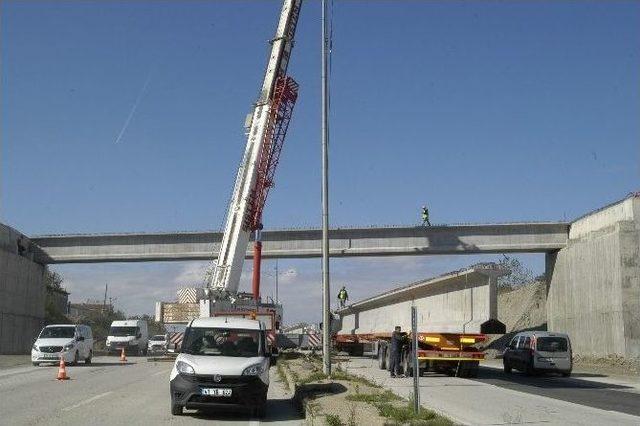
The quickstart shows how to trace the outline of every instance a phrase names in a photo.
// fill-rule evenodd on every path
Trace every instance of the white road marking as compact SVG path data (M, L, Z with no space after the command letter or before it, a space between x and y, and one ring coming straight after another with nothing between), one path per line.
M62 409L64 411L69 411L79 407L90 403L98 399L113 393L113 391L109 391L101 394L99 394L93 397L80 402L76 404Z
M170 369L168 370L160 371L153 374L152 375L152 376L156 376L166 374L170 372L172 370Z

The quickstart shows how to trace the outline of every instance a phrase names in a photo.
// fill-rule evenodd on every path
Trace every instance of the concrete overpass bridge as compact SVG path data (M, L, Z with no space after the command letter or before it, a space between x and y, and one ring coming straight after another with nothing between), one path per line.
M549 330L568 332L572 337L574 353L582 355L603 356L613 354L631 357L640 357L640 195L634 195L588 214L570 223L517 223L511 224L336 229L331 231L331 255L335 257L450 254L515 253L545 253L546 274L548 286L547 317ZM43 265L51 263L112 262L206 260L216 256L221 237L220 233L205 232L150 234L71 235L45 236L30 238L0 223L0 353L18 353L29 350L34 333L38 332L44 317ZM286 257L307 258L320 256L320 229L264 231L264 257Z
M330 256L335 257L428 255L443 254L524 253L546 253L565 248L569 237L569 223L561 222L545 223L520 223L477 225L390 227L377 227L334 229L330 231ZM45 264L70 263L167 261L208 260L217 257L222 237L221 232L181 232L177 233L141 233L37 236L29 238L38 248L35 254L35 261ZM321 229L294 229L290 230L265 230L262 235L263 245L262 253L265 258L308 258L321 256ZM246 258L252 257L252 250L250 246Z

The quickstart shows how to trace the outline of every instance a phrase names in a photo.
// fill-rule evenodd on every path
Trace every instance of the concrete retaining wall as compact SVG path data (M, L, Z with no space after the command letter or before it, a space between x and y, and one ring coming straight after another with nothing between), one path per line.
M14 354L29 353L32 344L44 323L45 290L43 281L44 267L33 261L33 246L26 237L11 228L0 224L0 354Z
M549 286L547 306L548 326L549 330L569 333L572 339L575 354L594 356L604 356L612 354L629 357L640 357L640 197L629 198L579 219L571 225L567 247L546 257L546 263Z

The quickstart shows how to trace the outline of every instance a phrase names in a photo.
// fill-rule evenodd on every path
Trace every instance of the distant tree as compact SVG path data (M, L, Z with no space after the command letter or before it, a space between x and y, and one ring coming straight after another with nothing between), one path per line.
M130 318L135 319L145 320L148 324L148 328L149 336L162 334L166 334L166 332L163 324L155 321L155 318L147 314L141 315L135 315Z
M44 272L44 280L46 293L45 294L45 324L66 323L70 323L69 319L65 315L65 313L55 301L61 295L58 293L66 291L63 286L63 278L56 272L51 270L47 267Z
M507 275L498 278L498 290L506 290L515 288L522 285L530 283L534 281L534 275L532 271L524 266L518 259L504 255L498 262L499 266L510 273Z

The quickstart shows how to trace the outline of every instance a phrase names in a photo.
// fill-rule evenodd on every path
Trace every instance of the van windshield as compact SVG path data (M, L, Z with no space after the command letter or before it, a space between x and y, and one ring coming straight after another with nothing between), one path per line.
M75 327L45 327L40 334L39 338L73 338L75 335Z
M139 328L137 327L116 326L112 326L109 332L109 336L115 336L119 337L130 336L136 336L139 332Z
M545 352L566 352L568 349L568 344L566 339L562 337L539 337L537 340L536 347L538 351Z
M194 355L218 356L239 357L250 357L261 356L262 352L262 332L258 330L232 329L208 328L192 328L187 331L181 352Z

